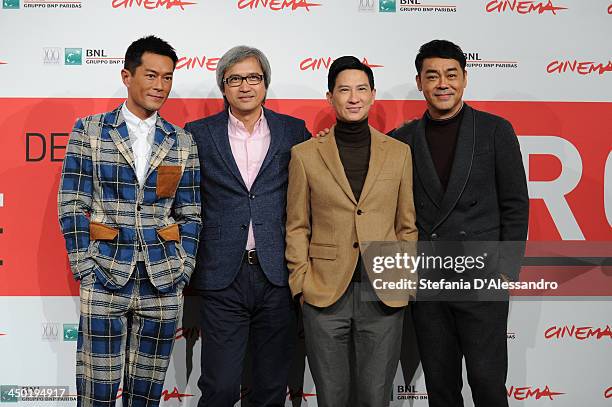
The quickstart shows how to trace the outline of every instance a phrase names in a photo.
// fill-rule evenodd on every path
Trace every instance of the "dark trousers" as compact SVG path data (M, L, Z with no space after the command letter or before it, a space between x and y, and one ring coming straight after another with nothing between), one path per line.
M252 388L243 390L243 396L254 406L283 406L286 395L288 373L292 351L295 341L295 310L289 288L276 286L268 281L259 265L251 265L243 263L238 275L229 287L221 290L207 290L202 293L201 325L202 331L202 372L198 385L202 393L199 403L199 407L232 407L241 397L240 386L245 355L249 342L252 364Z
M382 407L389 405L393 382L399 361L404 308L391 308L380 302L363 300L361 294L360 283L353 282L341 298L331 306L324 308L315 307L305 303L303 307L303 318L309 367L316 385L317 403L319 407Z
M413 306L412 312L420 355L424 373L430 407L460 407L464 406L461 394L462 386L462 358L465 357L468 381L470 386L475 407L508 407L508 402L505 384L506 382L508 361L507 352L507 321L509 305L507 301L487 302L464 301L450 302L435 302L417 301Z

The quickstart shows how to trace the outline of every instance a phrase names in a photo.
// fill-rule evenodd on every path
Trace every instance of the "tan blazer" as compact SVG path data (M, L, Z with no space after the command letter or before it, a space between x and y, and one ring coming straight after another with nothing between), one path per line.
M292 148L288 184L286 238L286 257L290 273L289 283L293 296L302 293L306 302L314 306L325 307L333 304L343 295L350 283L360 254L359 243L370 241L417 241L417 233L412 192L412 160L409 146L393 139L370 127L372 137L369 168L359 202L354 197L339 156L333 128L327 136L311 139ZM381 298L387 305L396 307L408 305L407 296L404 300L392 301Z

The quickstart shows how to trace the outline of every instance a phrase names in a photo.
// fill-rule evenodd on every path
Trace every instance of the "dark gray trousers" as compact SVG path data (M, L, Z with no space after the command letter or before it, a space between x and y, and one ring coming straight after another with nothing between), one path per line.
M361 301L360 283L353 282L341 298L333 305L323 308L315 307L305 303L303 313L306 347L309 366L316 386L318 407L342 407L349 406L382 407L389 405L393 382L399 361L404 313L404 308L391 308L379 301Z

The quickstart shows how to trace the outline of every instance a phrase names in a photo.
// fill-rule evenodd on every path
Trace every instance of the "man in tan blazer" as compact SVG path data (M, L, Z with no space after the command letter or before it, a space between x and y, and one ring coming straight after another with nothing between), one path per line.
M375 97L374 81L371 69L354 57L345 56L334 61L329 69L327 99L335 110L337 122L328 135L307 141L292 148L287 199L286 256L290 273L289 282L293 297L302 303L308 361L315 382L318 406L346 406L353 396L352 406L388 406L399 357L404 308L408 302L407 295L398 300L366 295L372 291L369 277L364 273L360 252L360 243L375 241L416 241L415 213L412 196L412 161L409 147L381 133L368 125L368 113Z

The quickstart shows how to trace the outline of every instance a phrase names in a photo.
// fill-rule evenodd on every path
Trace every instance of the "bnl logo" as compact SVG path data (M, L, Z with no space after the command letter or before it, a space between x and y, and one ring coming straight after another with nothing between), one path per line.
M65 59L64 61L65 65L82 65L82 48L65 48Z
M396 0L380 0L379 5L379 12L396 12Z
M20 0L3 0L2 3L2 8L5 9L19 9L20 7Z
M18 403L19 386L13 385L0 385L0 402L7 403Z

